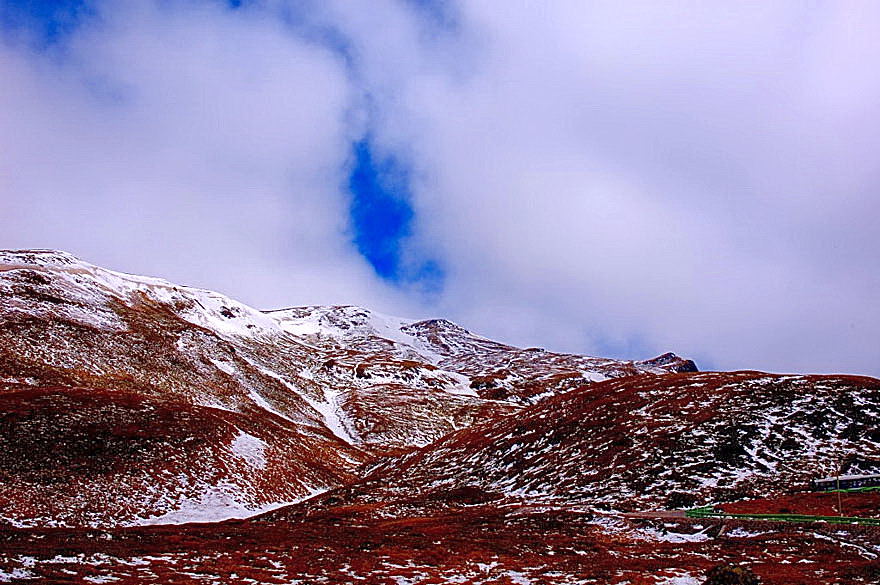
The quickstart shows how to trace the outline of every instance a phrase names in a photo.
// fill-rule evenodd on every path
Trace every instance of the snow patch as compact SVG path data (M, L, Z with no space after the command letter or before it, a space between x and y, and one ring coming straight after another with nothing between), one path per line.
M234 455L243 459L251 466L258 469L265 469L266 463L265 450L267 446L265 442L257 437L243 431L238 434L231 444L231 450Z
M228 362L223 361L211 358L210 360L218 369L227 374L231 375L235 375L237 371L236 370L234 365Z
M391 342L400 349L415 353L428 363L436 365L444 358L415 336L407 333L404 328L420 321L387 315L360 307L353 306L335 307L306 307L267 312L267 315L274 320L282 330L295 336L320 336L339 339L347 339L377 337Z
M479 396L475 390L470 387L471 379L463 374L446 370L442 372L447 376L457 381L456 385L444 387L444 391L450 394L456 395L469 396L479 398Z
M310 406L321 414L327 427L336 436L343 441L351 445L355 444L355 439L350 435L343 420L339 415L340 410L336 402L337 393L325 387L324 390L325 398L325 402L319 402L311 399L304 395L302 397L308 402Z
M258 406L271 413L291 422L296 422L285 414L275 408L262 396L252 389L249 392L249 396Z
M598 383L609 379L607 376L599 372L588 370L581 370L580 373L583 378L588 381Z
M325 386L323 389L325 401L320 402L309 397L295 385L276 373L253 362L249 362L264 374L279 381L305 401L322 416L325 426L336 436L350 445L354 445L356 441L349 433L340 413L341 411L336 403L336 397L342 392L333 390ZM252 392L250 397L266 410L284 416L271 408L263 399Z
M328 488L311 488L308 494L301 498L292 501L278 502L257 506L243 502L237 487L228 483L223 483L215 486L208 486L198 497L183 500L177 509L158 516L141 520L134 525L157 525L219 522L231 519L242 519L261 514L289 505L297 503L324 492Z
M655 585L700 585L704 582L702 579L688 573L689 574L683 574L666 577L659 581L655 581Z
M84 576L83 580L90 583L102 584L103 583L111 583L122 580L120 578L107 575L104 576L98 575L94 576Z
M16 568L9 572L0 569L0 582L14 582L20 580L31 580L39 578L34 573L26 569L20 568Z

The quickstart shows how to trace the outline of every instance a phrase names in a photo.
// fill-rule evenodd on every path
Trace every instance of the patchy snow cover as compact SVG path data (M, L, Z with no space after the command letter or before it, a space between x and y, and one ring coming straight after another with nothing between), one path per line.
M209 359L218 369L227 374L232 375L236 375L237 372L234 365L228 362L215 359Z
M704 582L704 578L700 578L688 573L679 574L671 576L663 577L659 580L655 582L655 585L700 585Z
M453 431L512 412L543 399L601 379L657 370L658 366L517 348L488 340L444 319L414 321L349 306L303 307L267 312L256 311L219 293L104 269L60 251L0 251L0 357L4 366L0 380L35 388L61 386L75 393L85 389L171 405L194 405L212 410L191 413L193 430L204 420L223 419L234 429L271 427L273 432L217 436L184 444L204 447L224 456L215 479L232 472L257 475L230 479L238 486L261 476L269 454L285 450L288 470L324 470L307 481L318 486L351 479L350 474L368 459L424 446ZM216 484L194 492L190 483L186 488L190 499L169 515L193 516L197 506L238 514L254 510L253 494L236 493L229 485ZM144 501L131 494L128 512L147 517L177 505L177 486L170 480ZM514 493L544 494L544 485L504 485ZM166 479L175 477L187 455L168 463ZM83 481L92 486L115 480L85 473ZM41 526L51 522L44 511L33 511L30 520ZM131 459L131 449L119 446L121 462ZM26 494L36 489L24 483L15 488ZM69 499L71 519L81 512ZM284 492L277 499L289 499L300 494ZM94 408L129 408L104 404ZM85 523L98 526L90 515Z
M112 312L106 309L105 297L113 297L129 301L136 300L138 294L159 303L181 306L181 316L192 323L206 328L222 336L252 336L259 333L265 334L280 333L280 329L275 321L258 311L213 291L177 285L163 279L133 275L105 269L85 262L67 253L48 250L28 251L0 251L0 272L11 270L35 270L50 271L57 277L62 276L69 291L80 298L87 309L68 307L71 318L103 327L121 327L118 318L112 318Z
M121 579L111 576L84 576L83 580L90 583L102 584L105 583L112 583L120 580Z
M340 415L341 411L336 403L336 397L338 393L326 388L324 389L325 402L320 402L303 396L310 406L321 414L326 425L334 435L343 441L349 444L355 444L357 441L350 433L344 420L343 416Z
M31 580L36 579L39 577L26 568L16 568L8 572L0 570L0 582L14 582L22 580Z
M682 533L672 530L670 526L666 526L662 529L658 529L649 527L633 529L630 533L632 537L645 540L674 543L699 542L703 542L711 539L705 529L694 533Z
M264 469L266 465L265 451L267 447L266 443L260 439L241 430L233 441L231 446L231 450L233 454L243 459L250 465L258 469Z
M323 387L324 398L323 402L313 399L295 385L282 376L260 366L253 364L264 374L277 380L299 396L320 414L326 426L332 433L343 441L352 445L357 442L348 431L344 417L336 403L336 398L340 392L327 387ZM252 394L252 398L264 408L282 416L279 412L275 410L260 396Z
M248 503L247 498L241 494L237 487L230 484L223 484L206 486L197 497L184 499L177 508L162 515L141 520L133 524L142 526L151 525L156 525L219 522L231 519L241 519L257 515L302 501L324 492L328 488L312 488L306 496L295 500L261 505L255 505Z
M389 491L404 493L478 486L485 490L536 502L599 505L613 509L644 510L681 506L672 502L683 494L693 495L697 504L747 497L760 497L809 482L837 464L841 453L860 453L855 463L866 471L880 459L880 443L876 440L874 412L880 402L880 381L848 376L777 377L751 372L685 374L673 377L634 376L585 387L548 399L514 416L472 426L388 464L381 473ZM646 538L682 542L705 535L647 534Z
M749 530L742 527L735 527L725 532L725 536L732 538L752 538L765 535L770 533L770 531L765 531Z
M418 357L431 364L437 364L444 358L416 336L406 332L405 328L419 321L387 315L357 306L317 306L315 307L299 307L265 312L269 317L273 318L284 331L294 335L308 338L313 336L343 340L377 338L391 343L400 351Z

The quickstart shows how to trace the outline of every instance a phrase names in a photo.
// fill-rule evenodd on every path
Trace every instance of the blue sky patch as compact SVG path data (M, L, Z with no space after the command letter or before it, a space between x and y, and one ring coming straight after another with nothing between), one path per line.
M377 156L367 138L355 143L353 147L354 165L349 178L349 188L352 195L350 210L350 222L355 246L381 278L396 283L417 283L431 290L437 290L442 284L444 274L441 266L435 260L425 260L413 265L404 261L404 249L407 239L411 234L414 212L410 204L409 172L401 162L392 156Z

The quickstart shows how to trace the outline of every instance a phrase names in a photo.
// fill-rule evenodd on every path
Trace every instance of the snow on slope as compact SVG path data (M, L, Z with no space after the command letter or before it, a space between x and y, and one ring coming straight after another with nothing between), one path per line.
M344 413L346 431L361 444L392 449L426 445L446 434L482 420L511 412L549 396L583 385L614 377L695 369L693 363L669 354L648 362L620 361L513 347L478 336L451 322L441 319L417 321L388 316L355 306L312 306L266 312L287 332L295 336L323 359L321 366L308 372L309 380L339 389L332 392L334 403Z
M242 418L263 433L248 432L268 446L263 450L266 470L283 463L282 477L314 464L318 476L293 489L270 486L265 501L232 494L227 487L259 476L264 470L237 456L206 484L171 481L189 473L181 459L156 488L154 501L136 500L133 515L169 517L172 502L236 501L225 508L260 509L343 483L373 458L420 448L451 432L516 411L544 397L609 377L659 373L693 366L674 356L659 363L619 361L521 349L487 340L445 320L416 321L386 316L355 306L303 307L263 313L212 291L177 285L164 280L123 274L92 265L61 251L0 251L0 393L20 392L22 387L99 396L123 396L210 409ZM69 521L109 522L107 515L93 514L94 501L84 497L81 502L64 500ZM42 511L5 504L0 515L15 519L46 517L53 491L47 490ZM7 477L0 484L0 502L20 502L20 496L36 488ZM211 437L209 451L227 462L228 440Z
M285 330L300 337L316 349L346 348L357 353L358 362L346 361L354 368L361 366L361 374L373 373L375 377L383 377L383 372L375 372L372 363L382 359L400 362L415 361L447 377L449 392L530 404L544 396L581 385L616 377L648 373L657 374L681 371L695 371L694 363L669 353L647 361L626 361L550 352L534 348L523 349L493 341L477 335L445 319L418 321L389 316L356 306L317 306L293 308L267 312ZM391 383L397 373L384 376Z
M801 582L870 573L877 551L817 534L719 532L673 520L609 529L625 522L613 509L670 507L776 493L835 470L842 456L847 472L878 471L880 381L855 377L775 376L753 372L664 374L694 370L693 364L670 353L641 363L523 349L487 340L445 320L414 321L385 316L357 307L304 307L261 313L215 293L103 270L61 252L0 252L0 541L0 579L188 582L197 577L228 582L374 579L507 581L558 582L691 582L720 557L776 567L787 584L796 565ZM111 530L115 526L215 522L269 511L332 489L331 493L247 522ZM2 526L99 526L107 531L10 529Z
M257 334L271 334L281 332L277 322L258 311L213 291L177 285L162 279L132 275L104 269L82 261L66 252L37 250L17 252L0 250L0 271L27 270L39 275L50 272L55 283L66 291L79 309L89 309L70 315L82 318L86 323L98 326L121 326L117 318L107 323L90 318L93 310L104 311L108 297L130 302L142 296L158 303L173 306L178 310L178 315L195 325L208 329L219 335L238 336L253 336ZM17 303L18 310L29 311L33 309L31 304Z
M3 252L0 261L0 398L21 397L35 391L33 409L20 415L12 408L4 411L0 442L23 443L17 436L32 437L34 424L43 429L42 443L59 447L34 459L14 449L17 474L0 474L0 515L10 522L103 525L173 518L201 502L235 517L301 498L350 480L354 471L372 456L338 437L326 424L326 415L312 406L323 392L314 385L295 385L295 373L310 361L309 350L291 338L271 318L219 294L106 271L57 252ZM184 417L192 432L173 436L159 473L139 458L154 459L161 437L155 436L150 412L165 412L171 408L200 414ZM77 414L66 410L84 399L97 417L76 433L57 423ZM236 427L239 439L197 429L199 417L216 428ZM110 470L100 455L110 445L119 452ZM70 445L86 451L73 460L65 452ZM127 421L122 429L116 427L118 419ZM58 476L46 472L57 467Z
M435 366L442 358L416 336L408 334L405 328L419 321L386 315L357 306L313 306L311 307L297 307L267 312L266 314L275 320L282 329L294 335L311 339L326 339L343 344L354 342L363 345L371 345L376 349L389 349L404 357L416 358Z
M442 319L419 322L382 315L357 307L305 307L262 313L211 291L178 286L160 279L139 277L101 269L63 252L47 251L0 252L0 291L5 301L1 316L13 322L36 318L51 324L40 331L76 327L91 334L133 331L139 324L176 338L177 350L187 358L198 360L199 371L209 364L218 369L227 383L231 377L249 387L246 396L231 397L226 393L190 396L199 403L235 410L249 400L292 420L318 418L301 403L291 412L263 392L265 384L246 383L269 372L290 389L302 391L309 404L330 404L325 391L331 387L334 397L347 390L401 383L413 388L529 404L538 396L609 377L643 372L674 371L681 363L667 363L661 368L634 363L524 350L486 340ZM108 368L98 360L88 361L88 348L70 346L76 335L57 341L50 354L35 347L23 347L21 332L15 332L17 353L58 369L102 375ZM140 372L129 370L127 374L148 384Z
M201 518L240 517L303 498L352 479L338 453L328 448L325 440L271 425L259 417L115 390L88 388L6 386L0 394L0 518L17 526L106 526L143 524L184 517L194 518L200 504L205 505Z
M880 473L880 379L842 376L782 376L751 372L728 373L694 373L624 378L586 387L546 400L513 416L475 425L449 436L420 451L379 467L357 491L372 499L393 500L427 492L474 488L540 502L594 505L617 509L677 507L755 497L807 487L810 480L833 473L842 462L845 473Z

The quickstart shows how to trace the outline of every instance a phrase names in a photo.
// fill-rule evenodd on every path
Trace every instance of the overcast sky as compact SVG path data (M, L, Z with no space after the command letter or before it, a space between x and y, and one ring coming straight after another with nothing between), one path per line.
M0 248L61 248L104 266L219 290L262 309L302 304L354 303L406 317L444 316L484 335L524 345L641 360L668 350L693 358L705 369L880 373L880 2L438 2L411 0L32 2L0 1Z

